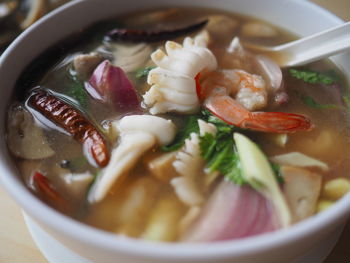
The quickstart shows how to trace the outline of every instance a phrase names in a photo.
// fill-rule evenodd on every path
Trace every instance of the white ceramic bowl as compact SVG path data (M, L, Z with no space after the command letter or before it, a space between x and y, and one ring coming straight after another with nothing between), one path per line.
M36 220L45 230L66 246L94 262L99 263L110 263L114 262L131 263L141 262L146 263L202 263L209 262L213 263L290 262L302 255L326 239L347 220L350 212L350 195L346 196L326 212L319 214L288 229L265 235L234 241L220 242L209 244L176 244L154 243L120 237L85 225L64 216L45 205L29 192L23 184L19 176L16 168L8 153L4 139L4 125L0 126L0 155L2 160L0 166L0 177L3 185L12 196L30 216ZM98 20L134 10L174 5L174 0L154 0L150 1L140 0L81 0L70 3L48 15L26 31L10 46L0 59L0 86L1 90L0 105L0 113L1 123L5 123L6 110L15 82L24 68L43 51L60 40ZM308 35L343 22L330 13L311 3L301 0L266 0L262 1L252 0L177 0L175 5L184 6L199 6L210 7L228 10L261 18L301 36ZM334 61L349 78L350 74L350 54L334 57Z

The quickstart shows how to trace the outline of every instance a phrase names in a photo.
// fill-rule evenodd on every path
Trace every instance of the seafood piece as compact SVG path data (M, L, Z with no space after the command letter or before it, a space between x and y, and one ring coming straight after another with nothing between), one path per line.
M196 178L200 174L202 170L204 165L204 161L200 153L199 138L198 134L192 133L189 138L185 140L185 145L182 150L179 151L176 156L176 160L173 164L175 170L182 176L174 178L170 182L180 200L187 205L192 206L196 206L201 204L204 200L203 194L201 192L196 182Z
M32 115L25 109L21 106L17 105L12 107L9 113L8 120L8 131L7 135L9 150L17 157L25 159L42 159L50 157L54 155L55 153L50 146L42 130L39 126L35 125L35 121Z
M307 118L301 115L289 113L275 112L251 112L250 110L262 109L267 103L267 94L263 84L263 80L257 76L243 71L235 70L226 70L224 71L217 71L209 74L204 80L201 86L200 91L201 96L204 96L203 101L203 106L215 115L227 123L233 125L243 128L266 132L285 133L292 133L297 131L310 130L314 127ZM237 91L235 99L231 96Z
M83 114L65 102L42 90L36 90L33 95L29 98L29 102L32 107L44 116L62 128L74 137L74 139L82 143L85 151L89 160L93 165L97 165L103 167L107 165L109 161L109 154L105 140L99 131L94 127L90 121L83 116Z
M198 176L205 176L203 172L204 165L204 161L201 155L200 148L199 139L199 135L195 133L191 133L189 138L185 140L185 144L182 149L178 151L176 155L176 159L173 163L173 166L177 172L181 176L174 178L170 182L174 189L178 197L181 201L187 205L192 207L200 205L204 200L203 192L200 188L198 182ZM212 124L199 119L198 123L200 131L200 137L207 133L215 135L217 131L215 126Z
M167 145L175 138L176 126L169 120L154 116L146 115L131 115L122 118L117 124L120 136L120 144L113 150L111 160L108 166L103 170L96 180L89 194L89 201L93 203L101 201L107 194L113 183L122 178L134 165L143 154L154 146L157 145Z
M222 70L218 71L215 71L208 74L202 84L203 87L227 87L227 91L229 96L234 96L235 100L248 110L251 111L263 109L267 104L267 94L265 82L262 77L254 74L251 74L242 70Z
M153 61L158 67L149 72L147 83L153 86L149 89L143 97L145 104L150 107L150 114L156 114L170 112L178 112L188 114L197 112L199 108L199 102L196 91L196 85L195 76L204 69L209 70L214 70L217 66L216 58L206 46L208 39L207 33L202 33L193 39L188 37L184 39L183 46L169 40L165 46L167 53L166 55L160 48L151 55Z
M111 61L114 66L117 66L122 68L124 72L128 73L133 72L140 69L147 61L152 51L151 45L144 43L124 43L106 42L96 50L98 53L107 58Z
M168 30L156 31L149 31L133 29L118 28L108 32L106 36L108 40L115 41L141 42L155 42L172 39L188 34L192 33L199 30L205 26L208 22L208 20L206 20L181 28Z

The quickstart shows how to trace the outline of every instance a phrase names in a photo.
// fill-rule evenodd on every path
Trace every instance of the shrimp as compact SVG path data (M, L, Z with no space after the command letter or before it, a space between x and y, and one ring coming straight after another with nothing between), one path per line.
M268 100L266 86L264 81L260 76L248 73L242 70L223 70L210 72L202 81L199 95L204 107L221 119L228 123L242 128L265 132L284 133L292 133L298 131L304 131L311 130L313 126L309 119L301 115L289 113L277 112L251 112L254 110L260 110L266 106Z

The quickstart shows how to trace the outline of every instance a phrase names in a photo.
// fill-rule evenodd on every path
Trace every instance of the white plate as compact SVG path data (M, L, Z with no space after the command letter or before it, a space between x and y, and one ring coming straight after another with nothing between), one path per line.
M24 219L26 224L33 239L39 249L50 263L94 263L73 252L58 241L52 237L47 233L32 219L28 215L23 212ZM343 226L336 231L319 246L311 250L305 255L303 255L289 263L320 263L324 261L334 247L342 232Z

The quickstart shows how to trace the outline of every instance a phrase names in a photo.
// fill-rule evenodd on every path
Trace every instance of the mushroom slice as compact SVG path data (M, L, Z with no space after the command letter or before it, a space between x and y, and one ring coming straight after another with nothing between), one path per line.
M36 125L33 116L25 109L21 106L13 106L10 110L8 117L8 131L7 136L8 146L11 153L17 157L25 159L42 159L50 157L55 153L50 146L40 127Z
M87 191L94 178L94 177L90 172L76 173L72 173L70 170L62 168L61 167L56 165L54 168L54 171L59 178L61 179L61 183L63 187L71 197L73 197L77 199L81 199L84 198Z
M320 175L304 169L290 166L282 166L281 169L285 182L284 187L284 194L290 208L293 222L297 222L313 215L316 211L318 198L320 194L321 187L321 183L322 179Z
M99 54L95 52L91 52L93 53L85 54L81 54L74 57L73 64L75 70L79 78L83 79L87 78L104 58Z

